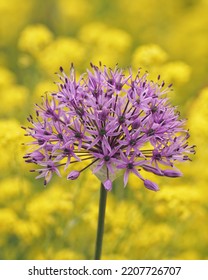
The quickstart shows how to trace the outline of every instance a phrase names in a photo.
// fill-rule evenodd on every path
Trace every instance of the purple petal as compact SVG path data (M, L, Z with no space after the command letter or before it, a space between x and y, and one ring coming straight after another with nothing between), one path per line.
M52 171L47 171L45 176L44 185L46 186L48 184L52 177Z
M145 181L144 179L144 184L147 189L154 191L159 191L159 188L157 184L151 181L146 179Z
M156 168L152 166L147 165L143 165L142 168L146 171L151 172L159 176L163 176L164 175L163 172L164 171L162 171L158 168Z
M126 187L128 180L129 174L129 170L126 170L124 174L124 187Z

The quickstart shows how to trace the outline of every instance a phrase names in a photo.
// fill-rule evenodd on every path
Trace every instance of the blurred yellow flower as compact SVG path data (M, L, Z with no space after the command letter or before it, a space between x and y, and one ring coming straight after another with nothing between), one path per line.
M45 193L41 192L38 196L34 197L28 204L26 210L30 218L31 219L39 224L42 228L46 228L49 225L54 225L56 222L55 214L63 216L68 214L72 211L73 207L73 205L71 201L71 196L69 192L67 193L57 187L56 187L49 189L45 190ZM47 192L47 199L45 199L45 196Z
M32 244L30 243L33 242L34 238L40 238L41 236L41 230L37 224L33 221L19 219L16 223L15 228L15 233L17 237L21 239L24 243L26 245Z
M107 27L104 23L100 22L92 22L87 24L86 24L79 30L78 37L83 43L88 44L95 46L99 45L99 40L101 36L102 35L107 31Z
M18 110L22 110L26 105L26 103L28 96L28 88L18 85L13 85L5 88L0 91L0 100L1 98L0 107L0 115L2 116L6 116L11 115L18 112Z
M0 168L4 175L8 173L12 170L17 170L21 167L24 166L23 162L22 157L24 153L24 149L23 145L20 144L23 143L23 133L21 127L20 129L20 124L17 120L13 119L1 119L0 122L0 151L1 157L0 164Z
M54 260L77 260L84 259L84 256L83 255L78 253L79 252L68 250L70 249L63 249L58 251L56 251L54 252L53 257Z
M58 0L57 3L60 10L62 17L60 17L66 21L67 19L71 21L79 21L89 17L93 10L93 6L95 6L91 4L96 4L96 2L90 4L88 0L69 0L71 1L65 0Z
M43 80L45 81L40 81L35 87L34 91L34 95L33 97L36 101L40 100L41 96L43 96L45 93L50 92L57 91L57 86L56 84L51 82L51 80Z
M15 83L16 79L15 75L9 70L7 68L1 67L0 68L0 90L3 90L4 87L8 87L8 85Z
M26 52L34 56L36 56L47 46L51 43L53 39L53 35L51 31L44 25L40 24L35 24L37 25L30 25L28 26L21 32L18 43L18 46L21 51Z
M78 36L83 43L87 45L89 59L94 63L99 63L100 60L105 64L111 65L113 67L117 62L120 65L126 62L126 57L128 57L129 52L132 42L131 37L126 31L108 26L103 23L99 22L92 22L82 27L79 32Z
M131 44L131 37L128 33L123 30L115 28L108 26L103 23L99 22L93 22L91 23L86 25L82 27L79 33L79 38L85 43L92 45L93 47L97 47L102 50L102 49L107 50L105 49L112 50L116 50L120 53L124 52L130 48Z
M139 67L143 67L146 69L144 70L149 70L149 67L156 66L163 64L167 59L167 53L159 46L155 44L146 44L148 45L144 45L137 47L133 54L132 60L132 64L136 69Z
M14 232L15 230L15 226L18 219L17 215L16 215L15 211L9 208L1 208L0 215L0 223L1 233L6 234L10 234Z
M9 70L6 68L0 67L0 97L1 101L0 106L0 116L10 116L10 117L15 113L16 113L23 108L26 104L28 96L28 88L24 86L15 84L16 78L14 74Z
M58 71L60 66L61 66L66 69L66 73L68 68L69 69L71 63L74 63L78 68L82 65L85 58L85 49L83 45L77 40L73 38L66 37L62 37L55 40L41 52L39 57L38 58L38 62L41 68L49 75Z
M208 87L205 87L200 93L198 97L192 103L192 104L190 108L189 121L189 126L192 134L192 138L200 144L199 149L202 144L203 148L206 143L207 145L208 137L208 128L207 130L208 124ZM207 148L203 151L206 152Z
M191 69L190 66L185 63L181 61L173 61L175 62L170 62L166 63L160 68L160 72L162 77L165 81L169 83L173 83L174 85L178 85L183 84L189 81L191 73Z
M0 0L0 45L4 46L10 43L11 40L15 39L18 33L23 26L28 20L31 15L34 4L34 0L26 1L12 0L8 1Z
M0 204L2 205L7 204L4 202L8 201L6 202L10 201L10 203L20 199L20 198L24 196L26 197L30 194L30 190L31 186L29 183L29 182L22 178L15 176L17 177L11 178L7 178L3 180L0 181Z
M173 236L174 232L174 228L173 228L169 225L165 223L156 223L146 222L141 229L141 230L138 236L137 243L138 248L149 248L155 244L160 243L162 242L163 244L166 243L170 242Z
M188 119L188 124L190 128L190 132L193 140L196 145L196 155L192 165L195 171L195 175L199 186L202 186L206 189L208 177L208 169L206 168L208 156L208 150L207 146L208 140L208 128L207 130L208 124L208 87L201 90L197 98L194 99L190 105ZM191 174L191 169L190 172Z
M155 209L154 209L156 214L162 217L166 217L167 215L172 216L177 216L178 220L186 220L190 218L192 214L193 208L198 206L203 200L203 195L197 190L199 189L189 187L189 191L187 193L187 190L188 186L175 185L175 187L167 187L161 190L160 194L156 198L157 203L156 204ZM190 209L189 205L192 205L192 209Z

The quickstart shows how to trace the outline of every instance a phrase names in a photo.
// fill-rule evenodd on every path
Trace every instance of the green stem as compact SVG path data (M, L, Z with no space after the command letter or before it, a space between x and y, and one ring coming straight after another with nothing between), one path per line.
M107 192L104 187L102 183L101 182L100 193L99 211L98 218L97 235L96 241L95 256L95 260L100 260L102 251L102 245L104 229L105 213L107 197Z

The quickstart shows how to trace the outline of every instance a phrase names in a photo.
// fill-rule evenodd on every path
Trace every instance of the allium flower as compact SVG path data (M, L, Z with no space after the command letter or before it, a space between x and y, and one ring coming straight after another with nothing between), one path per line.
M52 93L50 97L46 96L43 101L42 105L36 105L36 121L31 115L28 119L31 124L26 130L28 135L33 137L34 141L30 143L33 150L25 156L26 162L35 164L41 168L35 170L39 175L35 178L45 177L45 186L50 180L54 172L60 176L59 168L64 165L66 169L77 162L86 161L86 166L80 170L75 169L68 174L67 179L75 180L82 172L90 166L93 173L100 179L107 190L112 189L112 182L123 170L124 176L124 186L126 186L130 172L134 173L144 184L146 188L155 191L160 190L156 184L145 178L139 173L142 169L160 176L177 177L183 174L173 166L175 161L185 161L189 160L188 154L194 153L194 146L189 146L187 142L189 136L188 132L184 127L185 121L180 119L177 110L170 105L167 94L171 85L165 88L163 83L159 82L160 76L156 83L147 80L147 74L140 76L139 71L134 78L130 69L127 76L117 67L113 70L104 66L95 66L91 64L92 71L88 70L77 81L73 64L70 70L71 75L67 76L61 66L57 93Z

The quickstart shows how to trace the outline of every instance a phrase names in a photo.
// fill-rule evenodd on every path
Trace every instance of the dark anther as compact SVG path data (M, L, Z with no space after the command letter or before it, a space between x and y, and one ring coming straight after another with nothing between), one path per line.
M113 79L109 79L108 82L109 84L113 85L114 84L114 80Z
M45 142L46 141L42 139L38 139L38 143L39 145L43 145Z
M61 140L63 140L63 136L60 132L59 134L58 132L57 137L58 138Z
M82 136L80 132L75 132L75 137L79 139L83 138L82 137Z
M83 116L84 115L84 111L83 108L79 107L77 109L76 107L76 112L79 116Z
M98 94L98 89L94 89L93 92L92 90L93 96L97 96Z
M155 160L161 160L161 154L157 153L159 154L155 154L154 157Z
M52 134L46 131L44 131L44 135L49 135Z
M129 143L132 147L133 146L136 144L136 140L132 139L129 141Z
M128 169L133 169L133 163L128 163L127 166Z
M137 104L140 104L140 98L137 98L136 101Z
M110 159L110 156L106 155L104 158L104 159L107 163Z
M116 83L116 87L115 85L116 89L120 91L122 89L123 85L122 83Z
M46 110L46 113L50 115L53 115L53 113L51 109L50 108Z
M100 137L101 136L104 136L106 134L106 130L103 128L101 128L99 132Z
M154 129L153 130L152 128L148 130L147 135L149 136L153 136L155 132Z
M126 116L122 115L121 116L120 115L118 119L119 123L120 124L126 123L125 122L125 117Z
M152 113L155 113L157 110L157 106L153 106L151 109Z
M184 162L186 160L190 160L188 156L186 155L184 155L183 158Z

